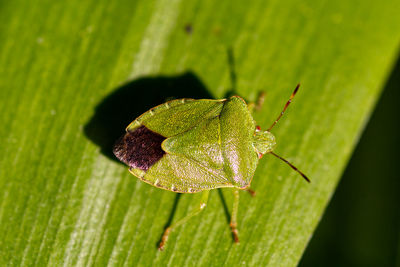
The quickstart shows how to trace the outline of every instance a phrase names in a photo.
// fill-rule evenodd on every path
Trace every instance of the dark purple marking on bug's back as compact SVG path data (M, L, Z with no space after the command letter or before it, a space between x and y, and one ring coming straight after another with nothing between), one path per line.
M113 152L118 159L126 164L131 167L140 169L146 171L153 165L162 158L165 153L162 149L161 146L162 143L166 138L157 133L150 130L144 126L141 126L132 132L128 132L117 141L114 147Z

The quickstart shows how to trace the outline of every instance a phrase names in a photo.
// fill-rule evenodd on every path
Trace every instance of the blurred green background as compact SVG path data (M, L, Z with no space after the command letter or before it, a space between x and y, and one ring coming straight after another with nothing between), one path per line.
M198 1L169 0L67 1L35 0L0 1L0 174L0 266L238 266L329 266L392 266L399 263L399 234L398 183L395 163L397 159L399 68L400 18L400 1L347 0L331 1L298 0ZM298 82L303 84L294 101L274 130L278 144L276 152L291 161L312 179L309 185L284 163L267 155L260 161L252 183L258 195L253 198L242 192L238 218L241 243L234 246L228 225L232 199L230 190L214 190L204 212L171 235L165 251L158 253L156 246L165 226L198 205L200 195L179 195L152 187L135 179L111 153L112 145L128 123L146 110L171 98L221 98L234 91L248 101L254 101L261 89L267 92L265 104L259 113L253 115L258 124L265 130L277 116ZM234 52L236 83L232 84L228 58L229 48ZM381 96L381 103L374 114L373 109ZM322 219L325 208L333 196L333 200ZM334 193L343 173L343 179Z

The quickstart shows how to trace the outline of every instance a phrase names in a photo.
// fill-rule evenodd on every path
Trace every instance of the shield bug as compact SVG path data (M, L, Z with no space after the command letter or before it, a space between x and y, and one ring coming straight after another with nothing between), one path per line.
M239 190L252 191L249 187L259 160L264 154L269 153L282 160L300 174L305 180L309 182L308 178L293 165L273 152L276 143L274 135L270 132L282 116L299 88L298 84L282 111L277 118L267 130L263 131L256 125L251 113L256 104L247 104L240 96L233 96L227 99L216 100L204 99L180 99L167 102L151 109L129 124L124 135L116 142L113 151L117 158L129 166L129 171L143 181L156 187L166 190L179 193L193 193L202 192L201 202L198 208L165 229L158 249L163 249L171 232L204 209L211 189L230 187L234 189L234 200L231 218L230 226L235 242L239 242L236 220L239 200Z

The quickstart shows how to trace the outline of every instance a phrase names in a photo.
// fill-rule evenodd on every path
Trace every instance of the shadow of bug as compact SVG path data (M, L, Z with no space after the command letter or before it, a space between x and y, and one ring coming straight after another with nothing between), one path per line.
M169 100L181 98L193 98L198 99L205 98L210 99L212 97L198 77L191 72L187 72L180 75L174 76L165 76L145 77L134 80L118 88L113 92L102 100L95 108L95 112L91 119L84 125L84 133L89 140L101 148L101 153L114 161L119 162L112 152L114 143L124 132L124 130L129 123L146 111L153 107L163 103Z

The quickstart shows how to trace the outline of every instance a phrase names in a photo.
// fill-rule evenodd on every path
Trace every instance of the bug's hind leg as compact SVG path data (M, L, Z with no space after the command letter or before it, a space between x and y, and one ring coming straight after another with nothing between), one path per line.
M163 250L168 239L170 233L173 231L179 226L185 223L194 216L199 214L206 206L208 201L209 191L207 190L208 191L203 191L200 203L198 207L187 215L173 224L167 227L164 232L158 247L159 250Z

